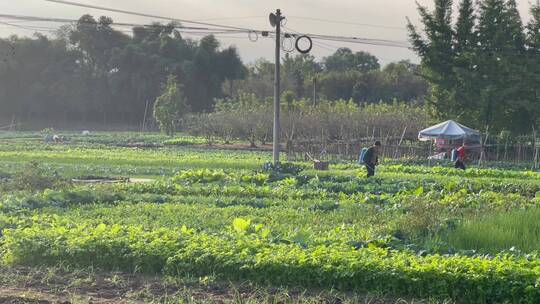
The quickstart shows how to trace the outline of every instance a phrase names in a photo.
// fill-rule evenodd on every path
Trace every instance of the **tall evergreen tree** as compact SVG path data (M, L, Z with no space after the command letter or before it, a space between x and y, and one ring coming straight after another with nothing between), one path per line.
M530 50L526 49L524 29L515 0L480 0L477 13L471 0L461 0L459 7L459 13L455 26L451 28L451 0L435 0L435 11L429 12L425 7L419 7L420 18L424 26L425 38L409 23L410 38L416 51L422 59L422 74L432 85L430 101L439 117L465 119L479 129L488 126L497 130L505 128L517 133L528 133L535 118L536 99L529 88L531 84L530 75L534 65ZM451 43L449 47L449 36Z
M433 12L428 11L427 7L419 6L418 9L423 26L426 38L423 38L416 27L409 21L408 26L410 39L414 49L420 56L422 60L422 64L421 75L431 83L431 93L426 99L433 108L436 115L442 118L451 117L457 115L461 112L456 106L454 102L454 89L456 81L453 75L453 70L455 63L455 53L453 40L454 36L454 31L452 27L452 0L435 0L435 8Z
M536 118L535 124L540 127L540 6L533 6L531 9L531 19L527 27L527 66L529 70L528 75L529 80L528 85L528 92L534 104L533 103L534 114Z
M530 127L531 118L528 111L527 100L523 99L522 93L525 70L525 65L523 61L524 49L524 41L523 26L514 0L484 0L480 5L480 15L478 27L479 44L478 53L478 66L481 83L480 89L481 109L481 119L484 125L500 129L507 127L516 132L527 132Z
M455 50L458 55L473 50L476 46L476 35L475 28L476 14L475 16L473 1L471 0L462 0L459 6L459 13L455 28Z
M527 27L527 43L529 50L537 54L540 53L540 6L533 6L531 9L531 19Z
M462 0L459 5L459 13L455 27L455 31L454 48L456 56L454 70L456 80L454 89L456 108L461 110L457 112L457 118L468 120L474 119L477 115L478 103L479 97L477 88L478 86L477 80L478 76L475 64L477 43L476 21L476 17L472 0Z

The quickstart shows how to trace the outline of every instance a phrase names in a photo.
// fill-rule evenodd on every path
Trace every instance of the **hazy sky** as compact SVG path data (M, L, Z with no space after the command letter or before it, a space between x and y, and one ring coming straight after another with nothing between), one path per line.
M83 3L176 18L205 21L222 24L260 29L271 29L268 23L268 14L279 7L288 20L286 26L299 32L303 32L406 41L407 37L405 29L406 17L410 17L413 22L418 22L415 0L275 0L271 1L249 0L71 0ZM105 15L111 16L116 22L151 23L152 19L64 5L40 0L0 0L0 13L47 17L71 18L76 19L83 14L89 13L96 16ZM338 47L347 46L354 50L368 51L379 57L382 63L403 59L418 60L410 50L387 47L352 44L343 44L335 42L325 42L325 45L314 46L313 54L320 57L330 54ZM260 39L256 42L250 42L246 35L242 34L228 39L219 37L224 46L237 45L244 62L250 62L260 57L273 58L273 39ZM5 37L14 33L21 35L31 35L33 31L14 28L0 23L0 36ZM518 0L522 16L526 21L529 17L530 0ZM304 18L323 19L347 23L360 23L380 26L367 26L317 21ZM416 1L431 8L433 0L416 0ZM57 24L19 23L18 24L46 26L58 26ZM0 21L10 22L7 18Z

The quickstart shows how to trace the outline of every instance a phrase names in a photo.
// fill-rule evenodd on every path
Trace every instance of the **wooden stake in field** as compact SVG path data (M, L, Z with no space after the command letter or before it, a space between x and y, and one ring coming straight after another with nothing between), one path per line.
M394 155L394 158L397 158L398 151L402 143L407 130L408 126L405 126L405 127L402 134L399 142L397 147L396 148Z
M508 145L509 137L507 136L505 140L504 156L504 161L508 160L507 159L508 153Z
M534 162L533 169L538 169L539 155L539 153L538 144L536 131L534 126L532 127L533 131L533 140L534 158Z
M150 101L146 100L145 110L144 113L142 125L141 132L144 132L145 131L146 123L147 112L148 108L149 102Z
M484 150L487 143L487 142L489 135L489 126L490 125L486 126L486 136L483 143L481 141L481 150L479 159L478 164L480 167L482 164L484 156L485 158L485 154Z

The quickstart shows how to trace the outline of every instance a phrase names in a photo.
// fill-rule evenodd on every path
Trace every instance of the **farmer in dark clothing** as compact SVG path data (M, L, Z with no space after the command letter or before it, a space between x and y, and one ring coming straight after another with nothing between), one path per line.
M368 148L364 157L366 168L368 173L367 174L368 179L369 177L374 176L375 172L375 168L378 164L378 160L379 150L381 146L381 142L380 141L376 141L374 145Z
M462 144L457 150L457 158L455 164L455 168L457 169L466 170L465 161L466 156L465 151L465 144Z

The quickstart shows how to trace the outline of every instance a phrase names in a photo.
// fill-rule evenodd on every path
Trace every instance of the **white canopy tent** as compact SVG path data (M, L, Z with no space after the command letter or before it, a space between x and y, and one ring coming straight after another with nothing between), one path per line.
M440 139L449 140L463 140L475 142L481 142L481 134L479 131L469 128L458 123L452 120L448 120L448 121L438 124L423 130L419 132L418 139L422 141L427 141Z

